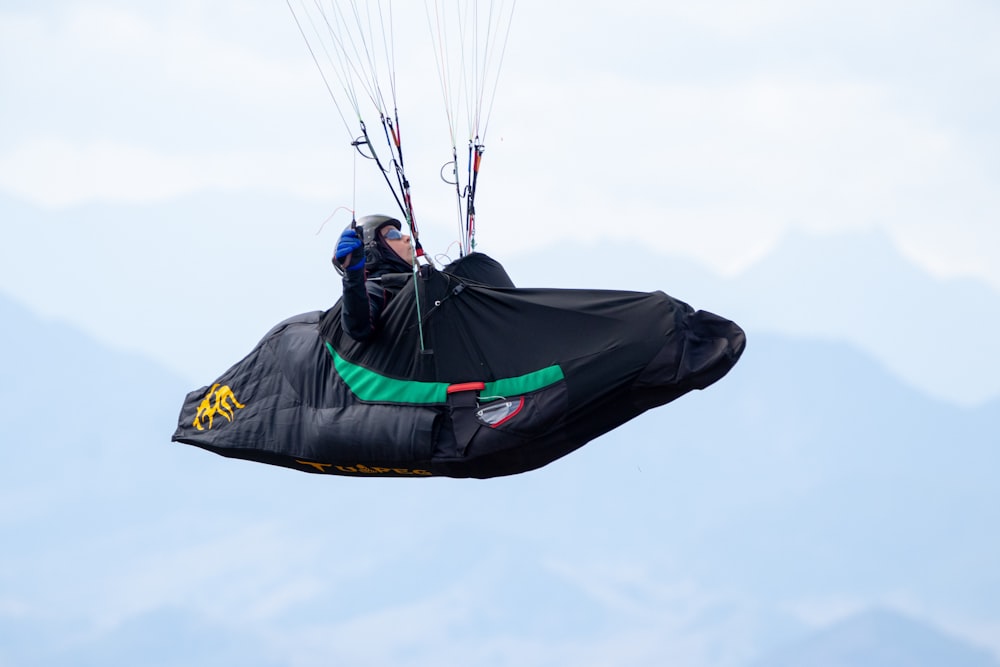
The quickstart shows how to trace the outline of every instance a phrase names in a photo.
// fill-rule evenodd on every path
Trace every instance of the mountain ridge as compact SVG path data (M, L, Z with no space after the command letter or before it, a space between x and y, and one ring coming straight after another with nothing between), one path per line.
M772 651L770 655L756 659L747 667L885 667L889 666L924 667L997 667L1000 663L985 650L955 638L927 623L890 609L876 607L851 615L813 633L786 647Z

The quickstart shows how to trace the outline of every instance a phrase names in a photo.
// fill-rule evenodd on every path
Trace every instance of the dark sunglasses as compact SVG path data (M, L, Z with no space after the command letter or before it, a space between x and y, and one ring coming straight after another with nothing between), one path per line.
M386 240L401 240L403 237L402 233L397 229L390 227L389 230L382 237Z

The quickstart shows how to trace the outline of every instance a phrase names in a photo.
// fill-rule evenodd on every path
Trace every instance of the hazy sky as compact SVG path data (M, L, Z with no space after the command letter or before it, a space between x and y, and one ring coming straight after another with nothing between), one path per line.
M1000 293L1000 43L1000 4L978 0L788 0L679 2L662 0L566 1L520 0L488 134L479 198L479 247L505 261L572 240L594 249L595 278L586 287L601 287L600 269L628 272L628 257L600 255L602 242L626 240L667 257L696 261L735 276L790 233L879 232L934 276L975 278ZM340 292L328 259L345 215L343 211L317 236L322 221L345 205L364 212L392 210L380 176L348 146L350 139L283 0L4 0L0 8L0 293L120 346L131 347L191 379L209 383L282 317L330 305ZM454 201L438 175L451 150L421 2L408 2L417 14L398 16L400 111L418 218L430 253L453 253ZM242 555L266 544L247 568L301 554L302 542L240 524L220 531L218 550ZM148 577L166 600L212 595L196 571L178 593L152 574L165 557L157 553L125 577L105 564L112 590L129 610L137 579ZM357 502L355 485L311 486L295 481L329 503L330 488L346 503ZM678 598L687 615L703 593L654 589L654 600ZM212 560L193 548L179 553L177 571ZM391 619L380 615L344 625L334 639ZM81 579L82 604L94 605L107 591ZM327 569L327 544L305 541L307 555ZM667 625L688 628L688 618L655 618L649 641ZM511 487L479 485L507 510ZM991 641L999 635L989 618L967 634ZM452 594L460 582L421 616L433 618L438 605L456 615ZM360 556L391 554L390 546L362 541ZM396 521L395 502L380 490L371 497L387 504L383 515ZM528 476L513 482L539 485L538 498L549 493L549 482ZM466 487L438 486L470 506ZM159 550L128 532L122 544ZM995 346L989 333L973 332L972 343ZM659 488L660 480L636 472L634 478ZM313 584L295 572L292 588Z
M976 277L1000 291L1000 141L997 136L1000 6L976 1L922 2L794 1L678 3L625 0L613 3L518 3L489 133L478 198L480 248L504 258L573 238L599 250L601 240L634 238L648 250L694 259L731 275L760 257L789 231L882 230L905 254L936 275ZM236 274L260 305L270 284L282 305L234 326L258 336L282 314L315 308L330 292L329 254L345 212L317 239L319 224L339 207L355 205L360 212L393 210L380 177L348 147L349 137L284 2L66 0L46 3L6 2L0 12L0 225L0 289L43 312L61 315L92 330L126 330L115 318L123 303L193 303L200 291L226 292L215 307L253 308L222 286ZM399 105L416 208L426 248L447 253L456 235L453 190L437 177L451 150L423 5L410 2L414 16L397 9ZM226 202L269 196L272 208L246 211ZM323 294L298 300L297 287L323 283ZM255 283L263 266L274 275Z
M793 225L812 229L883 228L908 252L936 270L982 276L1000 288L1000 245L997 126L1000 7L983 2L758 2L661 3L626 0L614 3L526 3L518 5L484 168L483 191L501 199L483 210L484 237L512 251L519 241L494 239L501 221L505 233L533 229L534 240L555 239L558 232L537 228L553 218L570 219L587 238L615 232L609 221L636 215L668 226L675 235L670 250L693 254L724 268L737 267ZM354 163L343 128L283 1L145 3L83 0L48 3L7 2L0 16L0 87L3 91L0 190L43 208L67 208L85 203L150 202L202 190L257 188L351 205L348 179ZM417 93L400 101L405 124L441 138L415 139L414 182L428 183L421 206L449 211L448 191L434 180L448 144L422 9L414 22L400 18L397 41L417 54L400 67L399 79Z

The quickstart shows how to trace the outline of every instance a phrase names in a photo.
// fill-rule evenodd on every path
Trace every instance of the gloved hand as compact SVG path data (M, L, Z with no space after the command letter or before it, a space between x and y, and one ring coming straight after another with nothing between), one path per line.
M338 242L335 253L335 261L347 270L352 271L363 269L365 265L365 254L363 246L363 242L354 229L345 229Z

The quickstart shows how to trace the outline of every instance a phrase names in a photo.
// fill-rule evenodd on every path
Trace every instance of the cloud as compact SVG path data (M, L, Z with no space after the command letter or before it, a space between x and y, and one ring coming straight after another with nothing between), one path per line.
M985 174L966 154L959 135L909 114L886 87L851 81L812 81L794 77L766 77L730 82L702 84L628 80L609 75L590 80L586 88L574 80L556 84L538 80L533 87L519 87L514 107L535 103L542 111L507 131L519 139L516 159L501 154L503 189L521 192L525 196L498 202L499 218L532 233L539 243L554 242L566 231L563 225L536 226L540 220L571 220L576 236L596 241L624 225L660 229L671 238L662 245L663 251L680 251L731 273L756 259L791 226L822 231L883 227L919 238L911 222L926 217L928 204L940 205L943 191L993 199L982 185ZM546 145L548 129L558 125L557 172L549 160L531 159L530 147ZM949 221L949 229L980 228L990 218L989 207ZM580 112L565 117L556 111L562 98L580 102ZM487 198L493 181L484 181Z
M51 138L27 142L0 157L0 188L45 209L59 209L97 202L114 204L153 203L204 191L231 191L252 190L281 193L293 197L320 198L330 195L331 172L329 162L321 150L306 148L277 152L255 149L201 152L174 152L105 140L77 143Z
M977 275L1000 289L1000 232L994 222L997 141L983 123L999 100L976 82L989 79L1000 63L998 50L984 42L982 26L996 25L995 13L969 5L945 16L930 3L881 5L879 11L818 1L804 4L773 0L750 13L730 1L695 8L638 1L621 3L613 13L595 5L566 16L537 7L519 7L490 127L478 198L481 246L503 255L558 243L567 234L594 244L649 224L663 253L687 255L732 275L759 259L792 227L823 231L881 228L912 258L940 275ZM197 192L260 190L295 199L345 198L349 189L384 188L376 169L351 153L346 132L285 6L183 3L169 6L110 3L71 3L60 12L0 14L1 59L28 67L4 67L2 83L21 103L0 111L0 120L16 130L0 140L0 189L41 207L156 202ZM421 224L450 226L455 217L455 198L437 174L450 155L438 83L426 41L426 17L415 9L400 37L401 52L418 54L398 64L409 175ZM968 39L944 38L934 28L945 20Z
M731 274L760 258L792 226L824 231L878 227L888 230L910 256L941 274L976 273L1000 285L999 265L985 240L995 236L992 214L1000 204L991 187L996 169L969 132L951 118L914 106L907 83L878 60L869 75L854 71L846 45L828 34L815 46L788 44L788 34L840 16L823 2L800 7L776 0L748 18L731 3L703 8L658 8L642 2L624 4L602 41L625 39L624 27L638 23L643 33L661 25L667 37L659 48L643 43L643 63L666 57L663 68L623 69L629 57L624 51L600 66L569 61L589 40L551 31L539 52L550 55L561 74L526 57L537 44L514 41L487 142L479 201L481 240L500 254L520 252L527 247L557 243L566 232L595 243L642 219L664 231L663 251L689 255ZM45 102L36 96L14 120L24 131L0 146L0 188L45 208L160 201L197 192L263 190L294 198L330 197L331 184L352 182L355 163L341 123L287 11L229 13L235 7L224 5L210 13L192 2L168 11L79 4L45 22L29 15L7 15L5 58L38 54L33 85L19 79L15 91L65 90L75 102L60 115L39 112L44 125L25 115ZM425 218L452 220L455 203L438 181L438 170L448 154L438 85L429 52L426 69L400 63L409 163L418 209ZM692 66L704 75L689 77L690 67L672 66L683 25L737 55L757 38L788 51L780 61L750 53L749 63L722 60ZM867 49L884 17L861 14L868 27L855 29L854 34ZM519 20L551 25L552 17L535 9L515 14L515 38ZM927 8L908 24L913 34L924 30L933 13ZM590 10L572 19L593 30L602 12ZM377 171L363 161L360 180L379 186ZM405 31L410 50L422 52L413 31Z

